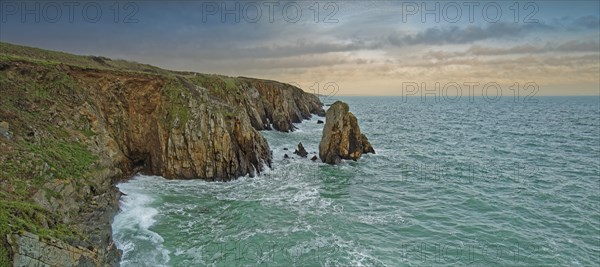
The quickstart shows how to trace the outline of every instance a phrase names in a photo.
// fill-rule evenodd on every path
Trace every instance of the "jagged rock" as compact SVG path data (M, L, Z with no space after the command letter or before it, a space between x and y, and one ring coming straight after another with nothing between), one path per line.
M374 149L368 140L368 139L365 134L361 134L361 141L363 145L363 153L370 153L375 154L375 150Z
M302 157L307 157L308 153L303 146L301 142L298 144L298 148L294 151L294 154L298 155Z
M289 156L286 154L284 154L284 159L289 159Z
M316 155L311 158L312 161L316 161L318 158Z
M325 123L321 120L318 120L317 123L318 124L322 124Z
M355 160L359 159L363 153L375 153L366 136L361 133L356 117L350 112L347 104L337 100L328 110L326 116L326 122L323 131L323 135L319 147L319 155L322 161L329 164L335 164L340 163L342 159Z
M273 129L284 132L289 132L295 129L293 123L300 123L302 120L311 118L311 114L324 115L323 104L316 95L306 93L300 88L287 84L269 80L265 80L242 77L237 77L240 82L239 94L244 95L246 100L241 101L234 97L226 96L224 100L231 105L243 107L255 129L260 130L264 130L266 125L272 124Z
M6 238L14 253L13 258L13 266L63 266L67 267L72 266L119 266L120 253L114 244L111 244L110 248L107 252L114 255L103 255L104 251L89 250L83 247L76 247L55 239L44 239L34 234L27 232L20 232L22 233L10 235ZM111 261L103 261L108 258Z

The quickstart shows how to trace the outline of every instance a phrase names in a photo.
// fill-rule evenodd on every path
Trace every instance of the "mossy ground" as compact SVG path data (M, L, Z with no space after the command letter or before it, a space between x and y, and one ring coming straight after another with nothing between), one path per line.
M57 69L55 64L50 61L39 60L35 61L36 69L22 69L18 72L2 67L15 61L23 61L21 57L0 55L0 121L10 121L10 131L13 135L12 139L0 138L0 266L10 265L10 258L6 235L20 231L27 231L45 237L63 240L84 238L82 234L60 221L60 214L54 214L34 203L31 196L42 189L48 198L61 199L61 195L44 186L47 182L59 180L79 182L85 184L87 175L98 168L95 164L98 157L89 151L86 145L75 137L80 135L84 137L94 135L89 129L89 121L82 119L76 122L76 128L80 129L77 134L48 120L52 116L47 112L51 107L60 110L66 102L77 101L76 83L68 74ZM0 44L2 50L7 46Z
M93 56L81 56L66 53L16 45L7 43L0 42L0 61L4 59L34 61L39 64L51 66L59 64L65 64L82 68L112 70L157 74L167 74L171 72L154 66L123 60L115 60L103 57Z
M179 125L183 125L189 120L190 116L189 108L187 105L190 92L184 88L180 81L174 78L169 78L166 84L163 88L163 94L167 99L166 117L165 125L169 125L172 127L176 127Z
M195 74L193 75L188 75L187 78L195 84L199 86L203 87L209 90L210 94L218 98L223 99L227 99L232 97L236 98L240 97L242 93L239 80L235 78L221 75L209 74Z

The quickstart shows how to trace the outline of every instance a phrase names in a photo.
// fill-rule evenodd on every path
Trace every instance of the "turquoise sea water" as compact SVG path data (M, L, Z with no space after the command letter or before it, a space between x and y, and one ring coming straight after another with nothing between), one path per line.
M486 266L600 266L600 109L598 97L536 97L533 102L516 102L510 97L493 103L483 98L455 102L422 102L420 98L384 97L341 97L358 118L361 129L369 138L378 154L365 156L358 161L331 166L299 158L291 153L300 141L309 152L317 152L323 124L316 124L317 117L298 125L299 130L293 133L263 132L273 151L273 169L255 178L244 177L232 182L178 181L140 175L118 186L123 193L121 211L113 220L114 239L123 251L122 266ZM286 153L297 159L283 160Z

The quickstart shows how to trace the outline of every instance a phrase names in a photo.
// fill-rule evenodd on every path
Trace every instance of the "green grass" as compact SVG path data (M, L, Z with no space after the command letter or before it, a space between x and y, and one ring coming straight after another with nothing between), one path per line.
M241 83L239 79L232 77L225 76L221 75L209 74L196 74L187 76L187 78L195 84L202 87L207 88L212 95L224 100L229 99L240 99L242 96Z
M32 61L42 65L47 65L51 66L61 64L65 64L83 68L98 69L104 69L136 72L154 74L165 74L171 72L151 65L123 60L115 60L103 57L75 55L56 51L52 51L30 47L0 42L0 62L7 60L12 61L16 60L25 61Z
M44 209L34 204L21 201L10 201L0 200L0 234L3 238L0 239L0 266L7 266L10 264L9 249L4 237L8 234L23 231L30 232L44 238L55 238L63 240L70 239L81 238L82 234L63 224L55 224L52 215ZM43 225L49 225L48 229Z
M80 86L68 73L56 67L60 64L71 64L75 66L106 68L126 68L120 60L107 67L98 65L91 58L0 43L0 68L15 66L15 62L30 63L28 67L0 71L0 115L7 118L10 123L10 129L14 136L27 137L31 129L35 129L38 140L26 138L0 141L11 150L3 151L0 157L1 162L0 173L0 266L10 266L9 248L5 238L7 234L25 231L33 233L45 238L55 238L61 240L85 240L85 236L67 225L60 223L61 214L55 214L33 203L32 196L36 191L44 191L49 201L62 199L60 193L46 188L45 184L56 179L70 179L85 184L90 174L98 168L95 164L98 157L88 150L84 143L77 141L73 133L49 120L48 108L53 107L59 111L66 104L80 104L80 92L76 91ZM93 135L86 117L82 117L74 126L85 136Z
M64 179L78 181L84 181L89 173L96 171L99 167L94 165L98 157L92 153L82 144L75 142L52 140L39 145L23 141L15 146L15 151L3 163L3 167L0 171L0 178L9 182L12 186L12 190L4 193L3 199L24 200L30 198L33 193L38 190L47 190L43 187L46 182L56 179ZM60 196L55 192L47 192L49 196L60 199Z
M168 80L162 90L164 96L167 98L166 117L167 118L166 125L170 125L171 127L175 127L175 122L179 121L178 126L184 125L190 119L190 114L188 104L188 98L190 93L188 91L181 82L173 78Z
M32 153L36 154L42 162L48 163L55 177L63 179L69 178L78 179L82 177L87 173L91 166L98 158L97 156L93 154L83 145L76 142L60 141L56 140L56 141L45 142L44 144L38 145L30 143L26 143L26 145Z

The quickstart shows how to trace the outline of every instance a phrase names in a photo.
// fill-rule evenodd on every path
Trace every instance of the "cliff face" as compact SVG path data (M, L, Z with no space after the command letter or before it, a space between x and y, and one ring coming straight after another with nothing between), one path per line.
M42 260L38 251L21 250L32 242L41 248L57 242L46 241L56 239L65 258L76 249L82 255L79 259L101 265L117 265L120 255L112 243L110 221L118 209L119 194L113 184L137 172L181 179L229 180L240 176L256 174L272 163L269 146L257 130L273 128L282 131L293 131L293 124L323 111L319 99L289 85L272 81L167 71L150 66L95 57L84 57L0 43L0 162L0 266L13 260Z
M243 114L236 113L234 108L210 100L205 90L190 83L182 77L161 77L76 70L67 70L67 74L88 89L87 101L75 108L90 122L90 130L99 135L92 140L99 145L99 153L105 153L114 166L123 166L128 172L140 170L145 173L160 175L169 178L199 178L211 180L227 180L248 174L253 175L262 170L264 165L270 165L270 150L265 140L250 124Z
M349 110L349 105L340 101L338 101L331 105L326 114L326 120L321 141L319 147L319 154L321 159L324 163L333 164L340 163L342 159L351 160L355 161L361 157L363 153L375 153L375 152L367 137L361 133L357 119Z
M242 116L249 121L254 128L258 130L268 130L273 129L284 132L289 132L294 130L293 123L299 123L303 120L309 118L314 114L325 116L323 105L317 96L306 93L302 90L291 85L274 81L248 78L242 77L236 78L222 77L215 75L194 74L186 77L195 85L206 91L210 98L224 105L236 108L238 113L242 113Z
M248 107L247 111L255 128L260 129L270 129L269 123L276 130L287 132L295 130L292 123L298 123L305 119L310 118L311 114L325 115L322 105L317 96L306 93L300 89L290 85L272 81L243 78L242 80L246 83L245 87L247 92L251 92L248 98L253 100L254 105L245 105Z

